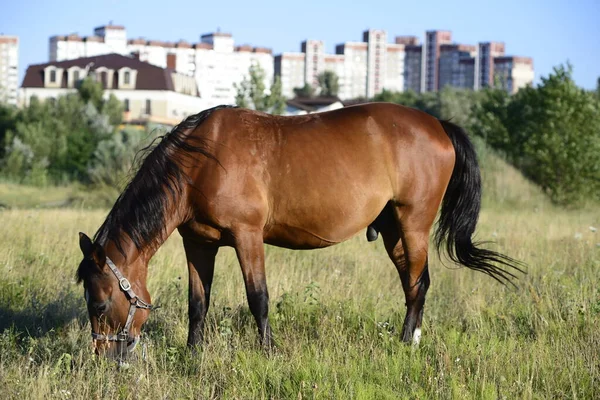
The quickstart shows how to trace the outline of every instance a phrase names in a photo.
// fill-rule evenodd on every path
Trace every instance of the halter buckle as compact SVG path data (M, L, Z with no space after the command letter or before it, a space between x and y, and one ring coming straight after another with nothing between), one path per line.
M127 278L126 278L122 277L124 278L119 279L119 284L122 290L126 292L130 290L131 289L131 285Z

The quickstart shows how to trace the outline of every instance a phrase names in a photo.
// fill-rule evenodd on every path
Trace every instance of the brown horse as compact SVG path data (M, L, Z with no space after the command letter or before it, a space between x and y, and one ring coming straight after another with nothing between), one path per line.
M428 270L428 246L430 231L441 204L441 211L436 236L436 248L444 247L452 260L502 281L509 281L514 275L506 267L519 270L519 263L501 254L477 247L472 240L480 209L481 180L474 150L464 131L459 127L416 110L393 104L371 103L324 113L290 117L275 116L239 108L220 106L187 118L149 150L139 170L118 199L93 240L80 233L80 245L84 258L78 269L78 281L83 281L96 352L122 355L134 346L152 307L146 286L147 262L176 228L183 238L189 272L189 346L201 343L205 316L208 308L216 254L220 246L234 246L241 267L250 308L258 326L260 340L266 346L273 344L268 318L268 296L264 262L264 243L292 249L316 249L343 242L367 227L367 238L374 241L381 232L389 256L398 270L405 294L407 311L402 332L402 340L418 342L426 293L430 282Z

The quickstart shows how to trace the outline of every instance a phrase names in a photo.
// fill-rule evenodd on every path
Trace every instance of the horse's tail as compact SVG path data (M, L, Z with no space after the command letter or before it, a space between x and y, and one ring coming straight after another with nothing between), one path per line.
M456 160L452 175L442 202L441 213L435 235L435 243L439 253L444 245L450 259L467 267L484 273L502 283L512 283L512 278L516 278L514 271L524 272L521 268L523 264L505 255L479 247L481 243L473 243L472 239L480 212L482 187L480 170L477 161L475 150L465 131L454 123L439 120L454 146Z

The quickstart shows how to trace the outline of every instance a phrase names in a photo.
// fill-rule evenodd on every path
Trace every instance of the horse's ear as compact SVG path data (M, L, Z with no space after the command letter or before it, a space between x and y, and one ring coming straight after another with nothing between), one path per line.
M84 256L84 258L88 258L91 259L94 250L94 246L90 238L84 233L80 232L79 235L79 242L80 248Z
M104 250L101 246L96 243L93 243L91 239L85 234L80 232L79 234L80 240L80 248L85 258L94 260L97 265L102 268L106 262L106 256Z
M104 249L99 244L95 243L93 251L92 256L97 265L103 270L106 266L106 257Z

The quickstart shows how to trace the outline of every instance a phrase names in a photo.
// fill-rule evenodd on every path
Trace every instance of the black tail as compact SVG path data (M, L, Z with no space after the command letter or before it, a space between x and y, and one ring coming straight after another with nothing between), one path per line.
M478 247L482 243L472 243L472 236L475 230L480 211L482 186L480 172L474 148L465 131L458 126L447 121L440 121L443 127L453 144L456 156L455 166L441 206L441 214L435 236L435 243L439 252L444 244L450 259L467 267L484 273L504 284L508 282L512 284L512 278L516 278L514 271L524 272L522 263L500 253Z

